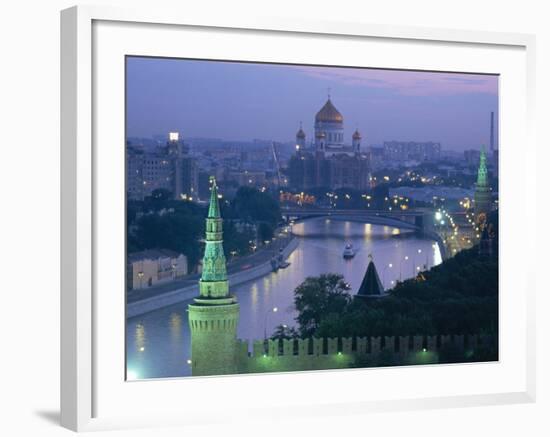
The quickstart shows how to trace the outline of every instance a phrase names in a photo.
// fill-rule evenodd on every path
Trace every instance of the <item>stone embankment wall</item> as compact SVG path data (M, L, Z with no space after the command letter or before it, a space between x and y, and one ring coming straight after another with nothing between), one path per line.
M129 303L126 308L126 317L130 318L177 303L192 299L199 294L198 280L197 283L189 286L159 294L142 300ZM273 270L269 260L261 264L242 271L231 274L228 277L230 289L241 284L258 278L268 274ZM298 240L292 237L284 248L282 253L284 259L287 259L296 248L298 244Z

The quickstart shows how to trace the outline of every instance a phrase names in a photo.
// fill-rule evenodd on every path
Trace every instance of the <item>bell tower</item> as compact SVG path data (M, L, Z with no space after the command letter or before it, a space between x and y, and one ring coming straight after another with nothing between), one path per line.
M200 293L188 307L188 312L191 335L191 363L193 376L204 375L217 375L237 373L237 340L236 335L239 316L239 305L235 297L229 293L226 266L226 261L223 248L223 227L218 198L218 191L215 179L211 176L211 193L208 214L206 221L206 242L202 268L202 274L199 283Z
M304 150L306 146L306 137L305 133L302 128L302 124L300 121L300 128L296 135L296 151L304 151Z

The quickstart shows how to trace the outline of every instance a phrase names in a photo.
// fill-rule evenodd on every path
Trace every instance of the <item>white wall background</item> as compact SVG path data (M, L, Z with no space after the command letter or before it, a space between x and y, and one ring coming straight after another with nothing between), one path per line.
M2 55L0 67L0 276L0 434L8 436L45 436L70 434L58 426L59 380L59 33L59 10L73 5L73 1L57 0L27 0L2 4L0 16L0 48ZM543 1L462 0L458 1L424 0L371 1L367 0L314 1L280 0L270 2L241 0L196 2L188 0L110 1L95 0L95 4L108 4L129 6L190 7L229 17L245 14L365 22L535 33L538 39L537 59L539 147L539 196L541 203L538 216L542 216L548 184L543 177L549 165L547 137L544 133L549 114L550 42L549 14ZM249 428L231 426L193 429L193 435L272 435L293 436L301 434L334 435L444 435L448 436L507 435L550 436L550 391L548 341L550 299L539 278L538 315L538 400L537 404L432 411L372 414L366 417L349 417L296 420L260 427L256 424ZM542 234L546 219L540 218L539 272L548 268L542 249L548 247L548 238ZM161 432L148 430L118 432L117 435L182 435L182 430L166 429ZM535 232L537 218L533 217L532 227Z

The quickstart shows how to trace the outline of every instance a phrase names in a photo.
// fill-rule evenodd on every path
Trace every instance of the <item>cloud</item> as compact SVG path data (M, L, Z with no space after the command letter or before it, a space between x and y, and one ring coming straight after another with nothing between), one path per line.
M455 73L445 73L414 71L352 68L294 66L294 68L312 78L340 83L344 85L362 86L370 88L387 90L399 95L410 96L448 96L464 94L480 94L478 93L498 95L498 76L490 75Z

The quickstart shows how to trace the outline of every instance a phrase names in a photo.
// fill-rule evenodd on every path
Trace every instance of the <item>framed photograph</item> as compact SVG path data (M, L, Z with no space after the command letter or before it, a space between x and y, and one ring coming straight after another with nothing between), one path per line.
M76 6L62 12L62 321L62 425L76 431L240 420L252 411L259 418L299 415L526 402L534 401L534 277L532 273L533 234L521 232L536 208L533 141L534 37L527 35L267 19L228 23L213 17Z

